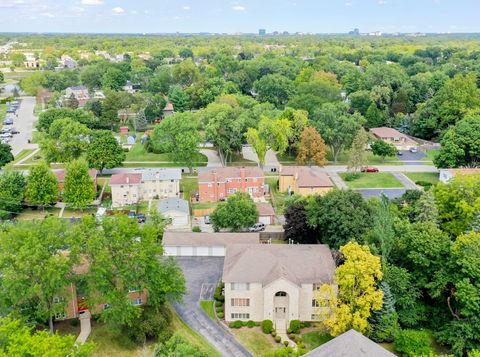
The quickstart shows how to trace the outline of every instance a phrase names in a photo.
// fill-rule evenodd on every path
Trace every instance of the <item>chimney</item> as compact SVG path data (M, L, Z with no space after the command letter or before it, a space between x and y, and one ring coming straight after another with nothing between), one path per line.
M296 170L294 177L295 181L299 180L298 179L298 173Z
M241 167L240 169L241 185L241 190L242 192L246 192L246 185L245 178L246 176L245 167Z
M129 180L130 182L129 177L127 174L126 179L126 183L129 184Z

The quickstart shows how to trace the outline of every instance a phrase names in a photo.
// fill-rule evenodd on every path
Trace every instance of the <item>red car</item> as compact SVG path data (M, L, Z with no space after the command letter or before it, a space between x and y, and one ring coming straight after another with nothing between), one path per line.
M374 167L363 167L361 170L361 172L379 172L379 169Z

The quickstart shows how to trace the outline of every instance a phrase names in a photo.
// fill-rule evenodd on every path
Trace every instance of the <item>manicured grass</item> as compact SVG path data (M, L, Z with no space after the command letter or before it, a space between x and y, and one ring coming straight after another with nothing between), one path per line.
M219 202L203 202L205 203L199 202L201 203L196 203L192 205L192 209L202 209L215 208L218 206Z
M30 208L26 208L28 209L25 209L19 214L15 217L18 220L24 220L43 219L49 215L54 215L52 216L58 217L58 215L60 211L60 209L56 208L45 208L45 210L40 209L34 210Z
M385 158L385 161L381 161L380 157L373 155L372 151L367 151L366 156L368 164L373 165L405 165L397 156L389 157ZM344 150L339 154L338 159L336 165L344 165L348 163L350 152L349 154L349 150ZM333 156L331 152L330 148L327 147L327 153L326 157L329 164L335 164L333 160Z
M36 150L32 149L24 149L16 156L15 157L14 161L10 164L14 164L17 163L29 155Z
M373 188L403 188L402 184L391 174L387 172L378 172L374 173L359 173L359 178L352 181L345 181L348 187L352 189ZM345 180L346 173L341 173L340 176Z
M105 188L105 192L111 192L111 186L109 185L108 184L110 178L108 177L98 177L97 180L97 184L99 192L100 194L101 188L102 190L104 184L107 183L107 185Z
M169 155L165 153L161 154L150 153L145 150L144 146L140 143L136 143L130 150L126 155L125 161L127 162L131 161L136 162L167 162L167 163L171 162ZM197 154L194 161L200 163L207 163L207 157L202 154Z
M177 313L171 307L172 317L172 326L175 332L176 333L184 338L190 343L195 346L199 350L203 352L209 356L216 357L221 357L220 353L207 341L195 331L193 330L183 322Z
M77 210L70 208L65 208L62 218L81 218L85 216L91 215L96 213L97 209L95 206L95 208L91 207L93 208L88 208L81 210Z
M180 189L183 193L183 198L187 200L189 200L192 195L193 194L198 191L198 182L197 178L190 178L192 177L186 178L185 177L181 179L180 184Z
M285 345L276 343L271 335L264 334L259 327L250 328L244 327L240 329L231 329L231 331L242 345L248 350L255 356L262 356L269 353L279 349Z
M427 155L420 160L425 161L432 161L433 163L434 158L438 155L439 151L440 150L426 150L425 154Z
M439 180L439 173L432 172L429 172L425 173L405 173L406 176L416 183L417 182L422 181L431 183L433 185L437 184Z
M213 320L215 320L214 307L214 301L208 300L203 300L201 301L200 302L200 306L205 313Z
M305 333L301 335L306 348L309 350L312 350L325 343L333 339L333 337L327 334L322 333L318 331L315 331L311 332Z

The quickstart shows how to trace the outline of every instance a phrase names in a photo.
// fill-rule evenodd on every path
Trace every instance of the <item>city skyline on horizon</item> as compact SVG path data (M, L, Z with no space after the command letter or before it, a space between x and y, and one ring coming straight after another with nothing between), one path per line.
M258 29L266 29L267 33L278 32L326 34L334 34L347 33L355 28L364 33L379 31L385 33L480 33L480 25L475 16L480 10L480 3L474 0L327 0L320 1L306 0L283 0L279 1L267 0L260 3L253 0L233 1L207 0L202 2L191 0L173 0L168 3L142 0L0 0L0 32L63 33L88 33L147 34L202 33L258 33Z

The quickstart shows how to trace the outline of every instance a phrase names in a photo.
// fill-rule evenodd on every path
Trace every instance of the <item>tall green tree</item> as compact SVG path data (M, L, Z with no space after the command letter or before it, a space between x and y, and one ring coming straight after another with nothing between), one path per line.
M348 169L356 172L360 170L364 166L367 164L367 155L366 149L368 142L368 136L366 132L363 128L359 128L354 138L352 144L350 151L350 155L348 163Z
M57 218L51 217L39 222L31 221L23 221L11 226L0 232L0 273L2 277L0 284L0 303L4 312L9 310L16 316L22 316L34 321L43 322L48 322L51 334L53 334L53 321L55 313L63 312L65 305L56 302L55 297L62 297L66 286L73 281L72 267L78 262L78 247L76 243L81 232L74 232L67 227L68 223ZM66 254L65 248L70 251Z
M69 163L66 168L66 173L64 185L63 198L64 201L67 205L77 209L84 208L91 203L95 198L95 189L93 180L90 176L87 162L83 160L76 160Z
M43 162L32 167L27 178L27 184L25 192L25 199L28 203L42 207L55 203L58 198L58 182L55 176L48 167L46 163Z
M20 173L16 171L4 171L0 176L0 213L3 219L9 217L13 214L17 213L21 211L24 194L26 183L24 176Z
M379 139L380 140L376 140L371 144L371 148L372 152L375 156L379 156L383 163L386 157L391 157L396 155L397 151L396 147L392 144Z
M104 168L110 169L116 167L121 166L126 156L125 152L121 146L110 131L95 131L88 146L86 154L87 161L90 167L95 168L102 172Z
M435 198L432 191L430 190L423 193L422 195L413 206L413 214L415 222L432 222L438 225L439 215L438 209L435 202Z
M11 146L7 144L4 144L0 143L0 167L2 167L8 163L14 160L14 157L11 151Z
M292 81L284 76L277 74L268 74L260 79L254 83L254 91L257 93L259 102L269 102L280 108L284 107L287 102L294 92L294 86Z
M181 88L178 86L174 86L170 88L170 90L168 96L169 101L171 102L176 112L184 112L188 110L189 108L189 97L187 93Z
M247 132L245 133L245 137L248 144L251 145L258 157L259 161L259 164L262 168L265 163L265 156L268 149L266 140L261 136L257 129L253 128L248 128Z
M256 223L258 215L257 209L253 201L247 193L238 192L234 195L228 197L226 202L219 205L211 215L212 224L215 231L222 229L228 229L234 232L244 230L250 227Z
M118 91L126 84L127 79L127 74L118 68L111 67L107 69L107 70L102 77L102 87L105 89L109 89L113 90Z
M355 136L358 131L362 126L364 122L364 118L359 113L349 114L347 105L344 103L328 103L323 105L315 115L313 120L313 124L317 129L326 143L330 148L335 162L337 162L339 154L346 148L350 147Z
M392 342L394 339L396 334L399 330L398 316L395 309L395 299L387 282L383 281L378 284L383 293L382 309L373 312L370 321L372 327L372 331L369 336L376 342Z

